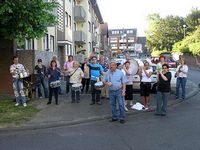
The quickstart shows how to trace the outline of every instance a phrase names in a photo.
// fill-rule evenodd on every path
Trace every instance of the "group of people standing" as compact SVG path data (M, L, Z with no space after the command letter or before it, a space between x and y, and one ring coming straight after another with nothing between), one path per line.
M58 87L54 88L50 86L47 89L46 76L48 79L48 85L50 85L51 82L57 81L59 80L61 75L61 71L57 66L57 61L53 59L51 60L50 65L48 68L44 65L42 63L42 59L38 59L38 63L35 67L34 69L35 79L36 77L35 85L38 91L38 97L41 98L42 98L42 94L41 87L42 86L44 90L44 94L45 98L49 98L49 100L47 104L50 104L52 100L53 93L54 93L55 99L55 103L58 104L58 94L60 90L60 87ZM15 106L21 105L19 104L21 103L25 108L27 105L26 101L27 101L24 90L23 80L28 77L28 72L24 65L23 65L18 62L19 60L17 56L14 56L13 59L13 63L10 67L10 72L12 76L13 88L16 102Z
M88 93L91 84L91 101L90 105L95 105L93 104L101 105L101 93L103 97L109 98L111 108L112 116L111 122L117 121L119 119L120 123L125 123L125 111L129 111L127 105L133 106L133 83L134 69L135 69L128 54L125 54L125 61L122 63L118 63L113 60L108 62L103 55L98 61L96 56L90 56L89 58L85 58L83 63L80 65L79 61L74 61L72 55L68 56L68 60L64 64L62 72L59 61L54 56L52 59L49 68L42 64L42 59L38 59L38 63L35 67L35 72L38 76L37 80L39 84L37 85L39 98L42 98L41 85L44 90L44 95L48 100L47 105L51 104L53 95L54 95L55 99L55 104L58 104L58 97L59 93L62 93L59 81L61 76L64 75L66 83L66 93L71 93L71 103L80 103L80 93L86 91L84 92ZM157 102L155 115L160 115L165 116L167 112L167 102L171 87L170 83L172 76L171 72L169 70L169 66L167 62L165 62L165 58L161 56L157 65L157 96L156 100ZM151 93L151 78L153 71L152 66L151 68L149 60L145 60L141 66L140 65L138 71L140 78L140 95L144 105L143 110L148 110L150 91ZM10 72L13 78L13 86L14 92L16 99L16 106L20 105L20 99L21 99L23 106L27 107L25 95L23 91L23 85L22 80L18 77L19 72L25 69L23 65L18 63L18 57L14 56L13 59L13 65L10 66ZM177 83L176 84L176 98L185 99L185 87L187 79L188 66L186 64L185 59L181 57L180 62L176 70ZM101 89L96 88L96 83L100 82L103 84ZM45 83L45 78L48 78L48 89ZM182 95L180 96L179 88L182 87ZM119 109L119 118L117 115L117 104Z

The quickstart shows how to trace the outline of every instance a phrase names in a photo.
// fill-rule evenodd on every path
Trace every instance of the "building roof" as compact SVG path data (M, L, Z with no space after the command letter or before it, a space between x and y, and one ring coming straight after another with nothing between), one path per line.
M103 19L101 15L101 12L100 11L96 0L90 0L90 1L95 12L95 14L96 14L100 24L104 23Z

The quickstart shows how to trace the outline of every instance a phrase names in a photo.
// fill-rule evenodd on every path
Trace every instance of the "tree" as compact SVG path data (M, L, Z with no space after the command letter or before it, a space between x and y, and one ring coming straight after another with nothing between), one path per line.
M198 8L194 8L190 11L192 12L186 16L185 21L187 28L187 32L191 32L195 31L197 26L200 25L200 10L196 9Z
M200 26L195 27L198 28L193 32L192 32L181 41L178 42L173 45L173 51L185 53L187 52L188 53L192 53L194 55L200 55Z
M46 32L47 31L47 27L56 25L56 16L52 13L56 7L57 3L53 1L51 2L45 2L42 0L4 0L4 1L0 3L0 36L6 39L13 40L15 40L19 42L24 41L25 38L29 39L38 38L42 37L45 31Z
M12 86L11 77L9 71L10 64L12 63L12 59L13 55L16 55L16 45L15 40L19 43L25 41L25 38L30 39L43 37L43 33L47 31L47 27L56 25L56 17L53 13L54 8L56 8L57 4L55 1L51 2L44 2L44 0L0 0L0 61L0 69L1 67L0 74L2 81L0 85L0 95L10 95L12 92Z
M183 29L182 27L184 23L183 18L178 16L168 16L164 18L159 18L161 17L157 14L154 14L149 16L150 25L148 31L146 32L147 34L147 46L152 49L161 50L169 50L169 52L172 48L172 45L176 42L182 39L183 39Z

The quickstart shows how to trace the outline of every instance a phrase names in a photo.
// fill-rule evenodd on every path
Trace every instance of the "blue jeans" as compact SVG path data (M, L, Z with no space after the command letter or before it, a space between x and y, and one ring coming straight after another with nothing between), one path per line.
M166 114L167 112L167 104L168 100L169 92L163 92L157 91L156 99L157 103L156 112L158 114Z
M120 120L124 120L125 118L124 102L123 99L122 95L122 91L120 88L119 90L113 91L109 91L109 97L110 105L112 113L112 119L118 119L117 113L116 110L116 106L118 103L119 107L119 118Z
M48 98L48 92L47 87L47 83L44 78L40 78L39 80L39 84L37 85L38 91L38 96L41 97L42 97L41 86L43 87L44 93L45 98Z
M176 98L179 98L180 96L179 90L181 86L182 92L182 98L185 99L185 90L187 79L186 77L178 77L176 83Z
M14 94L16 99L16 103L20 103L20 99L22 102L22 104L26 103L26 99L25 94L23 88L23 81L22 80L13 78L13 86Z

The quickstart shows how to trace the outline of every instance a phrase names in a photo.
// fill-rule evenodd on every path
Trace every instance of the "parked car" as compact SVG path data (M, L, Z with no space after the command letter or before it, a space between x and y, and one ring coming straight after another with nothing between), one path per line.
M166 63L167 62L170 68L177 68L177 61L175 60L170 52L163 52L165 53L161 53L160 56L164 56L165 58Z

